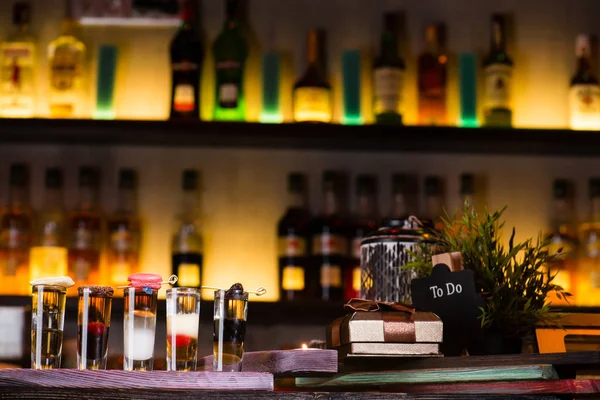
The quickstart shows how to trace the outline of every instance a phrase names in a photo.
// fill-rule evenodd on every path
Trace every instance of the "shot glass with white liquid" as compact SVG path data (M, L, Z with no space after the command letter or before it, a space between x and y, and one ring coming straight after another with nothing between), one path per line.
M166 340L167 356L167 370L172 371L196 371L196 366L198 343L198 334L200 311L200 291L196 288L192 288L181 287L167 290L166 298L167 316L167 336Z

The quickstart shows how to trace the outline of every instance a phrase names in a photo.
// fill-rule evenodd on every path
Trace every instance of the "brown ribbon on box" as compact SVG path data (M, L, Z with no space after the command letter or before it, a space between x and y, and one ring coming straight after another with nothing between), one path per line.
M413 320L414 308L403 304L397 303L382 302L360 299L351 299L344 307L352 311L371 312L379 312L384 323L384 338L385 342L400 343L412 343L416 342L415 324ZM330 332L328 336L331 338L331 347L339 347L342 345L341 340L341 326L345 319L352 318L352 315L346 315L333 321L329 327Z

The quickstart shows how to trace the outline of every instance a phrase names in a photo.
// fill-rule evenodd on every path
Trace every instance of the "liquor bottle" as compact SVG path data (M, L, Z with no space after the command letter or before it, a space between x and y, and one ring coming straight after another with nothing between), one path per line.
M44 206L40 214L33 246L30 251L30 280L41 278L47 276L63 276L67 275L67 262L66 231L67 223L63 205L63 173L61 169L57 168L47 168L45 174L45 199Z
M49 106L51 118L67 118L82 117L84 113L83 109L85 89L84 84L84 65L86 57L86 46L74 35L74 21L71 14L71 0L67 0L65 17L62 22L60 36L50 43L48 47L49 69Z
M324 32L313 29L308 32L307 49L307 57L308 65L306 71L299 80L295 83L293 91L293 117L295 122L330 122L332 117L332 100L331 87L327 79L324 69L324 63L320 56L322 51L322 45L321 40Z
M377 178L372 175L358 175L356 179L356 188L357 212L354 218L350 232L350 253L349 262L344 271L344 299L360 298L361 278L360 252L362 239L368 234L378 228L377 195Z
M512 106L511 102L513 61L506 52L506 36L505 19L503 15L497 14L492 15L491 36L491 47L490 52L484 62L485 80L485 103L484 108L485 124L489 126L497 126L510 127L512 124Z
M390 213L381 223L382 226L389 227L401 227L409 216L417 216L416 197L416 179L406 174L399 174L397 173L392 175L392 185L391 208Z
M32 237L32 214L29 202L29 171L27 166L22 164L14 164L10 166L9 185L9 196L8 205L4 207L0 213L0 263L1 273L0 278L2 282L0 286L0 294L23 295L30 294L29 277L29 253Z
M442 219L444 215L444 213L442 183L441 179L436 176L427 176L425 179L424 189L425 195L425 212L424 214L425 218L424 223L428 223L436 229L440 230L444 227Z
M196 120L200 118L199 98L200 94L200 79L204 55L203 43L200 37L197 25L193 0L186 0L182 3L181 24L170 45L170 52L172 76L172 85L170 119L192 119Z
M0 46L0 52L2 75L0 102L0 112L3 117L14 117L29 118L34 115L36 103L35 67L36 63L36 49L34 37L30 34L31 7L29 2L20 1L13 4L13 23L16 27L15 31Z
M244 121L246 117L246 96L244 90L244 77L245 63L248 56L248 45L240 24L238 13L238 0L226 0L226 19L222 30L213 45L213 54L216 68L215 103L213 117L216 120Z
M311 263L306 274L306 280L311 289L315 286L317 298L327 301L332 300L340 302L343 298L343 292L342 269L347 261L348 254L347 225L345 217L345 204L344 193L346 187L343 174L335 171L324 171L323 176L323 213L311 222Z
M172 240L172 273L178 276L177 286L194 287L200 287L202 282L203 258L203 241L200 222L201 213L200 202L200 190L197 170L187 169L182 172L182 187L183 193L181 210L177 217L177 228Z
M118 201L117 208L113 214L108 218L108 243L107 260L109 268L109 274L110 282L114 285L122 285L130 274L139 272L139 264L141 237L141 227L140 220L137 213L137 176L135 171L131 169L121 169L119 173L118 194Z
M574 281L576 270L576 260L578 243L574 219L574 208L572 190L568 181L564 179L556 179L553 184L553 207L549 237L552 241L549 250L552 253L557 253L561 250L557 259L555 262L547 266L549 274L555 275L554 284L559 285L566 291L576 296L572 300L577 301L579 296L575 291ZM567 302L557 298L552 292L547 296L553 305L562 304L567 304Z
M577 294L575 301L575 305L580 306L596 306L600 305L600 178L590 178L589 184L590 212L589 219L580 226L580 235L581 244L577 264L577 269L574 280L576 284L574 290Z
M68 214L68 271L77 286L96 284L100 281L100 252L102 244L103 220L97 202L99 191L99 174L96 168L85 166L79 168L79 196L78 203L75 209Z
M578 35L576 44L577 70L571 81L569 98L570 118L570 124L572 129L589 130L595 130L600 129L600 86L596 77L592 69L590 58L590 40L588 35Z
M306 271L309 251L309 238L310 216L307 204L307 190L306 177L299 173L291 173L288 177L288 205L285 213L279 221L277 230L278 234L278 258L280 278L280 301L294 301L306 299L307 277ZM313 287L313 297L317 287Z
M387 13L384 16L384 29L381 38L381 44L380 55L375 61L373 69L374 95L374 109L375 119L377 123L402 123L401 105L402 99L403 83L405 68L405 63L399 54L398 45L398 28L395 14Z
M444 34L442 25L438 24L431 24L426 27L426 50L418 57L418 114L419 124L424 125L443 125L447 123L446 108L447 74L447 57L444 53L443 49L444 45Z

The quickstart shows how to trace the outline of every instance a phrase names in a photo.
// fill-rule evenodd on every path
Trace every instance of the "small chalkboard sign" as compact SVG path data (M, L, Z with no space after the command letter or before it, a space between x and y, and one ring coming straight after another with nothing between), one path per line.
M433 312L439 316L443 322L444 336L444 341L441 347L442 352L447 356L459 355L468 347L469 343L479 336L481 331L479 317L481 313L480 307L484 305L482 297L476 291L473 271L467 270L452 272L446 264L437 264L429 277L412 280L412 301L414 306L420 310Z

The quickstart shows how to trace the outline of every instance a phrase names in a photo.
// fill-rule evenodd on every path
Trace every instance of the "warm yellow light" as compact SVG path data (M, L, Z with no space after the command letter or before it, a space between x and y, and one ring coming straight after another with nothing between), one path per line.
M325 88L310 87L296 88L294 94L294 120L297 122L322 122L326 123L331 121L332 117L332 112L330 90Z
M305 285L305 276L303 267L293 266L287 266L283 269L282 284L282 290L293 290L300 291L304 289Z
M67 249L63 247L53 246L38 246L30 248L30 280L33 280L45 277L54 276L63 276L67 275Z
M307 344L303 343L301 346L302 350L307 350L308 348Z
M196 264L183 263L178 265L178 282L179 286L190 287L196 287L200 286L200 266Z

